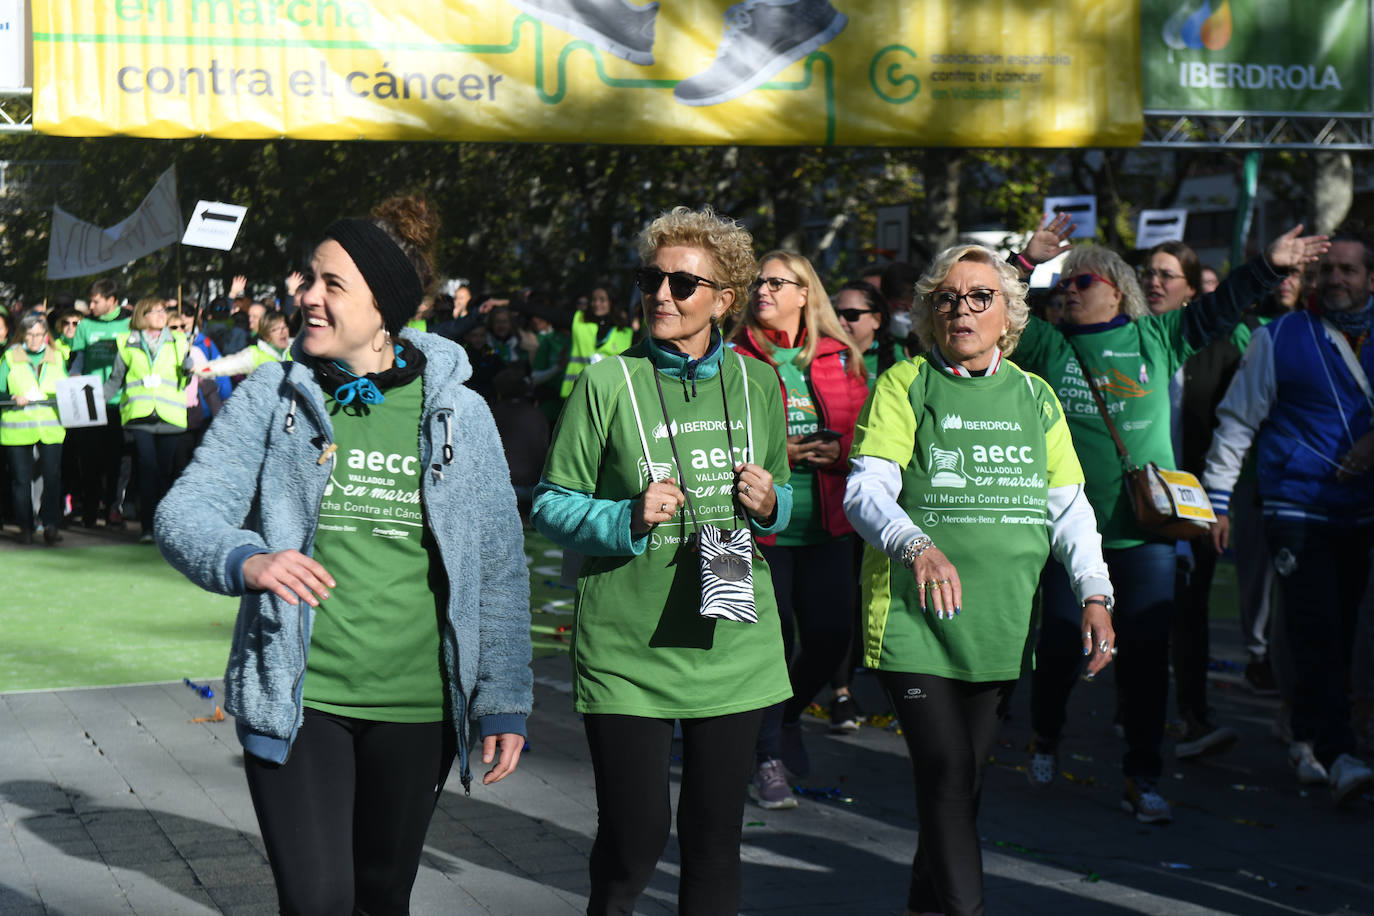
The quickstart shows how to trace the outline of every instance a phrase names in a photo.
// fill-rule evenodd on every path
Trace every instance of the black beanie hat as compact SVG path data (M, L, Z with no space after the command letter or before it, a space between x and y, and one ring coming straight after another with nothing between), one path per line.
M337 241L351 257L373 293L383 320L384 328L392 338L396 338L403 326L413 318L423 298L423 286L412 262L393 238L372 220L344 219L333 223L324 233L325 237Z

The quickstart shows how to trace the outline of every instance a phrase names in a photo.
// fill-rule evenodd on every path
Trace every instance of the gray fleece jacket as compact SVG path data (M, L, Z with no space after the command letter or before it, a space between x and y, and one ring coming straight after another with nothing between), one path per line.
M235 716L244 749L265 760L284 763L303 717L302 690L315 611L304 600L294 607L270 592L245 591L241 566L253 554L293 548L311 555L321 501L337 456L322 391L308 368L299 362L265 364L241 384L211 425L193 461L157 508L154 535L167 560L196 584L216 593L242 596L225 678L225 710ZM478 724L481 736L524 732L532 701L529 581L524 559L522 531L502 446L491 415L483 400L464 385L472 369L460 347L437 336L407 329L403 335L425 354L423 411L418 431L422 505L450 582L447 623L441 635L448 696L458 737L460 772L465 789L469 786L470 721Z

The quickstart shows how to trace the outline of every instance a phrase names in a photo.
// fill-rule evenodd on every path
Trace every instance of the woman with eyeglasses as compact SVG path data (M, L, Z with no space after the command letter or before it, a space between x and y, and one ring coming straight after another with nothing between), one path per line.
M871 284L861 280L846 282L835 294L833 303L841 325L855 342L863 354L870 390L878 375L906 356L901 344L891 336L891 310L883 294Z
M772 574L793 691L788 702L766 712L759 738L751 790L759 806L771 809L796 807L798 801L787 780L807 777L810 769L799 718L819 689L829 681L849 650L857 578L853 556L852 528L843 512L843 493L854 424L869 390L863 352L843 328L810 261L795 252L774 251L762 256L743 319L730 336L735 349L770 366L786 406L787 448L793 494L792 520L786 529L760 543Z
M1125 735L1123 808L1144 823L1170 822L1173 812L1159 790L1169 674L1169 638L1174 601L1175 543L1147 532L1136 523L1117 451L1084 376L1092 372L1123 441L1137 466L1152 461L1166 470L1175 468L1168 383L1185 359L1211 341L1232 331L1244 308L1280 282L1284 270L1315 260L1326 245L1324 237L1301 237L1299 225L1275 240L1264 255L1237 269L1213 293L1199 295L1188 308L1151 315L1134 273L1116 252L1091 244L1072 249L1062 268L1065 314L1057 328L1032 317L1015 354L1018 365L1048 381L1065 405L1074 445L1085 471L1087 496L1096 514L1115 594L1114 622L1120 645L1117 673L1120 718ZM1080 601L1063 566L1051 563L1042 579L1043 615L1031 684L1034 745L1028 776L1033 787L1049 786L1057 776L1059 743L1069 697L1081 667ZM1067 238L1069 225L1037 231ZM1022 260L1044 260L1028 250Z
M140 543L153 544L153 522L156 506L171 485L181 438L188 430L186 390L193 367L189 341L182 332L167 330L169 316L164 298L144 298L135 305L130 320L130 333L120 338L112 371L103 388L107 400L119 396L120 421L126 436L135 446L139 495Z
M636 273L647 337L628 351L585 367L563 408L533 505L533 523L549 538L584 555L577 583L572 653L574 707L582 714L595 776L599 826L590 859L590 914L632 913L670 834L669 781L675 718L682 726L681 781L677 823L681 857L677 910L683 913L735 913L739 908L741 828L750 764L763 710L791 696L768 565L752 549L752 539L787 527L791 504L781 398L771 370L724 347L718 324L744 303L755 266L751 235L737 223L707 209L676 208L649 223L637 241L643 265ZM728 556L715 550L724 539L738 547ZM712 563L700 559L709 546Z
M1041 569L1051 552L1072 569L1080 608L1078 649L1094 674L1112 661L1115 640L1109 611L1112 589L1061 404L1047 384L1007 361L1028 325L1027 286L995 252L975 244L945 249L916 285L911 319L925 351L881 374L857 424L844 510L867 543L863 567L865 663L876 670L900 723L912 763L920 828L907 899L907 913L967 916L984 913L980 844L976 823L983 775L1011 689L1027 665L1033 634L1033 598Z
M0 443L8 453L14 512L19 525L19 543L33 544L35 530L31 486L35 473L44 482L38 519L42 526L44 542L51 547L60 540L63 491L61 481L62 454L66 431L60 421L55 400L58 382L67 378L64 359L49 339L48 327L41 313L29 312L18 321L17 340L0 355L0 400L9 402L0 408Z

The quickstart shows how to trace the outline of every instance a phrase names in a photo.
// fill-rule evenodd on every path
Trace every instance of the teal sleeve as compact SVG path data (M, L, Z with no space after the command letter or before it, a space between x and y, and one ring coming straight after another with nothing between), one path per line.
M8 377L10 373L10 368L8 360L0 359L0 391L6 391Z
M631 514L634 500L615 500L599 499L588 493L568 489L544 480L536 486L531 515L535 528L558 545L591 556L638 556L645 550L648 542L647 536L634 537L631 531Z
M774 488L777 501L774 517L771 523L766 525L751 517L750 522L755 533L762 536L769 536L785 530L790 522L793 500L791 483L779 484L774 483Z

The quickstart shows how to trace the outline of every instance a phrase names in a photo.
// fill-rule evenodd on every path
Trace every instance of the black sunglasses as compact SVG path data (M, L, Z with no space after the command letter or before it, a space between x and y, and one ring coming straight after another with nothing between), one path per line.
M844 320L850 322L857 321L862 315L869 314L876 314L878 310L870 309L866 309L846 308L837 310L837 314Z
M713 289L722 289L721 285L710 280L684 271L665 272L657 268L649 267L641 267L635 271L635 284L644 295L654 295L661 287L665 277L668 281L670 294L674 300L688 300L700 285L705 285Z

